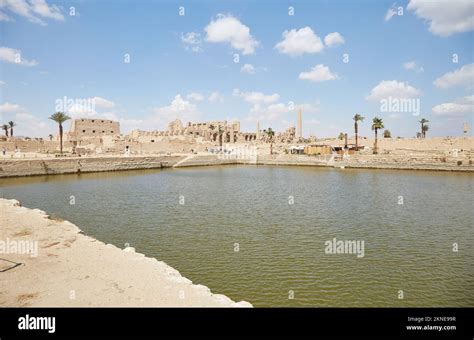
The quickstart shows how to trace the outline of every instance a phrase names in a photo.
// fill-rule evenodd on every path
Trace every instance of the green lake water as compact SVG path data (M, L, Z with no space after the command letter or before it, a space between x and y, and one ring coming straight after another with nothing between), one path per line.
M0 179L0 197L19 199L25 207L38 208L76 224L87 234L122 248L127 243L139 252L166 262L194 282L208 286L215 293L225 294L235 301L246 300L256 306L358 307L435 306L474 306L474 216L473 175L465 173L340 169L305 167L228 166L137 171ZM353 254L327 254L325 241L336 240L364 240L364 258ZM453 251L453 243L458 243L458 252ZM70 205L71 195L76 204ZM404 298L398 299L400 289Z

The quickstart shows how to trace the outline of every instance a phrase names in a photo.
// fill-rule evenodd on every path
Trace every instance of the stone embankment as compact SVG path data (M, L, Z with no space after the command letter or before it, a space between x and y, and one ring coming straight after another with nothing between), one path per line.
M474 170L474 160L467 155L455 157L450 156L423 154L417 153L419 154L405 155L360 155L350 156L343 160L334 162L334 166L338 167L342 166L350 168L363 168L386 169L413 170L427 170L473 172Z
M31 159L0 159L0 177L11 177L41 175L80 173L110 171L148 169L153 169L171 167L178 162L186 157L184 156L132 156L128 157L122 156L112 156L108 157L75 157Z
M125 157L121 156L60 158L28 159L0 159L0 177L9 177L77 173L128 170L169 168L205 166L234 165L238 164L253 165L302 166L316 166L327 167L415 170L459 171L474 172L474 157L469 152L454 156L436 153L422 152L415 152L406 154L398 154L394 153L377 155L367 154L347 155L343 157L339 155L312 156L287 154L271 155L264 155L242 158L227 155L205 154L197 154L158 156L137 156Z

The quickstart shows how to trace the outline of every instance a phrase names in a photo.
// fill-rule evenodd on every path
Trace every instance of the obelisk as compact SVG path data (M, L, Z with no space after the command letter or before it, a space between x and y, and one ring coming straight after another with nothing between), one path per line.
M302 138L302 111L303 110L299 109L297 115L297 121L296 136L298 139Z

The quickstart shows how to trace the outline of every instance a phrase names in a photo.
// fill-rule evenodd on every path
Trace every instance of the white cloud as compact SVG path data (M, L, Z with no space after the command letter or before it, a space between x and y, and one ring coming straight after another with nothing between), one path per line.
M24 110L17 104L12 104L8 102L4 102L6 103L0 105L0 113L11 113L18 112L22 110Z
M255 67L251 64L244 64L241 69L241 72L244 73L251 74L255 74Z
M324 64L320 64L315 66L309 71L305 72L301 72L299 75L299 79L304 80L308 80L314 82L320 82L338 79L338 75L330 71L329 67L322 65Z
M256 122L258 121L264 124L271 123L281 119L281 115L285 113L289 112L288 108L285 104L281 103L277 103L268 105L258 104L254 104L250 110L248 117L247 116L246 121L251 122Z
M111 101L101 97L95 97L91 99L93 100L96 107L103 108L113 108L115 105L115 103Z
M190 50L194 52L198 52L202 51L202 46L201 48L202 43L201 36L199 33L193 32L189 32L184 34L182 32L181 36L181 40L185 45L186 50Z
M61 12L58 6L54 5L48 5L45 0L30 0L33 12L34 12L45 18L50 18L55 20L62 21L64 20L64 17ZM17 1L19 0L14 0Z
M56 110L61 111L65 111L70 117L74 119L79 118L94 117L107 119L114 120L118 120L117 115L112 111L102 112L98 112L97 109L111 109L115 107L115 103L111 101L101 97L94 97L88 98L66 99L60 98L55 101L57 105Z
M429 31L435 35L445 37L456 33L467 32L474 29L474 22L473 18L474 14L474 8L472 0L458 0L454 1L450 0L410 0L407 9L413 11L417 17L418 17L429 23Z
M186 97L188 99L196 101L200 101L204 100L204 96L202 94L193 92L193 93L188 94Z
M345 40L344 38L341 34L337 32L327 34L324 39L324 43L329 47L345 44Z
M34 66L38 64L39 63L35 60L28 60L22 57L21 50L5 47L0 47L0 60L2 60L6 62L24 66Z
M264 93L260 92L242 92L238 89L234 89L233 91L233 95L239 97L243 98L246 101L253 104L269 104L274 103L278 101L280 97L279 94L275 93L270 95L265 95Z
M412 70L416 72L423 72L424 70L424 68L423 67L418 65L415 61L410 61L403 63L403 68L407 70Z
M319 104L314 105L307 103L295 104L291 107L288 105L280 102L269 104L257 103L252 106L247 117L243 120L248 123L254 123L259 122L261 128L268 126L270 126L278 131L282 131L292 125L295 125L296 121L296 113L300 108L306 114L317 112L319 109Z
M0 21L9 22L9 21L13 21L13 19L6 14L2 12L0 12Z
M208 101L212 103L221 102L225 101L224 100L223 96L218 93L220 92L212 92L208 98Z
M68 105L64 110L67 115L74 119L81 118L85 118L97 116L97 112L92 106L84 105L83 105L79 103L75 103L71 105Z
M391 18L397 14L397 10L395 6L396 5L392 5L387 11L384 19L385 21L389 21Z
M383 99L387 99L388 97L397 98L411 98L415 97L420 96L421 92L417 89L404 82L399 82L396 80L384 80L372 89L370 95L366 96L366 100L373 101L379 101Z
M148 131L149 127L144 123L146 123L144 120L140 119L135 119L119 118L121 133L128 133L133 130L136 129L147 129Z
M433 114L439 116L455 116L467 114L467 113L474 114L474 95L470 95L465 97L456 99L454 102L443 103L435 106L432 109Z
M250 33L250 29L236 18L230 15L219 14L216 20L212 20L205 28L206 36L206 41L213 43L228 43L235 49L240 51L245 55L254 54L255 50L259 43Z
M291 56L299 56L307 53L311 54L320 52L325 48L321 40L310 27L305 27L298 30L294 29L289 31L287 30L282 33L283 40L276 44L275 48L281 53L287 54Z
M305 113L314 113L319 111L319 107L320 105L319 101L314 104L307 103L295 104L294 107L294 111L296 112L301 109L302 112Z
M456 86L467 85L472 84L474 77L474 63L472 64L468 64L461 67L461 68L451 72L449 72L438 78L434 82L436 87L444 89Z
M175 119L180 119L184 123L191 121L195 121L199 118L201 114L196 105L182 98L181 94L177 94L172 101L168 106L161 107L157 107L153 108L153 115L150 120L150 126L153 126L157 128L166 129L168 123Z
M251 64L244 64L241 68L240 72L252 75L258 72L267 71L267 68L265 67L259 66L261 67L256 67Z
M48 126L46 122L42 120L37 118L29 113L26 109L19 105L6 102L0 105L0 116L3 120L8 121L13 120L16 124L14 131L14 135L19 136L26 136L39 137L49 133L53 131L52 129L53 125ZM5 117L2 115L5 114Z
M6 84L6 82L1 80L0 81L0 86L2 86Z
M14 131L15 135L20 136L40 137L52 133L57 132L57 124L56 127L56 131L53 127L55 123L50 122L46 122L38 118L27 112L21 112L14 115L13 121L17 124Z
M42 19L51 19L59 21L64 21L64 16L61 12L60 8L56 5L48 5L45 0L32 0L28 1L24 0L0 0L0 8L3 10L8 10L18 15L28 19L30 22L35 23L42 25L48 24ZM11 20L6 14L2 12L2 21L9 21Z

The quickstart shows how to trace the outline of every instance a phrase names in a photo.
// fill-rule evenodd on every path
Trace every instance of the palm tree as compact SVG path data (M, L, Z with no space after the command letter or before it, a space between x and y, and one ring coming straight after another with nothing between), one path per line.
M5 136L8 137L9 135L9 126L8 124L4 124L3 123L2 128L5 132Z
M421 124L421 134L422 138L425 138L426 131L428 131L428 126L429 125L424 125L429 122L427 119L423 118L418 122ZM426 126L426 130L425 131L425 126Z
M224 132L224 130L219 124L216 128L216 126L212 124L209 126L213 134L214 130L218 131L217 132L219 137L219 142L220 148L222 151L222 136Z
M377 117L374 117L373 119L372 130L374 130L375 134L375 139L374 143L373 154L378 154L378 148L377 143L378 131L379 129L383 129L384 127L382 119Z
M214 124L210 124L209 128L211 129L211 135L212 133L211 140L212 140L214 133L215 125Z
M358 147L358 122L362 122L365 118L359 114L355 114L355 116L353 117L354 123L355 137L355 141L356 151Z
M338 134L338 139L341 140L343 140L345 138L345 134L342 132L340 132L339 136Z
M52 141L52 140L54 136L51 134L48 135L50 141Z
M8 123L10 127L10 136L13 137L13 127L17 125L12 121L9 121Z
M275 134L275 132L271 129L273 128L268 128L268 130L266 130L266 133L269 139L270 143L270 153L272 156L273 152L273 138Z
M223 128L220 124L218 127L219 138L219 142L220 148L222 151L223 137L224 130Z
M423 126L422 131L423 138L427 137L426 136L426 133L429 129L429 127L427 124Z
M391 132L388 130L384 130L383 135L384 138L391 138Z
M63 123L71 118L64 113L62 112L57 112L52 115L48 118L58 123L59 125L60 148L60 152L62 155L63 151L63 145L62 141L63 137L63 128L62 123Z

